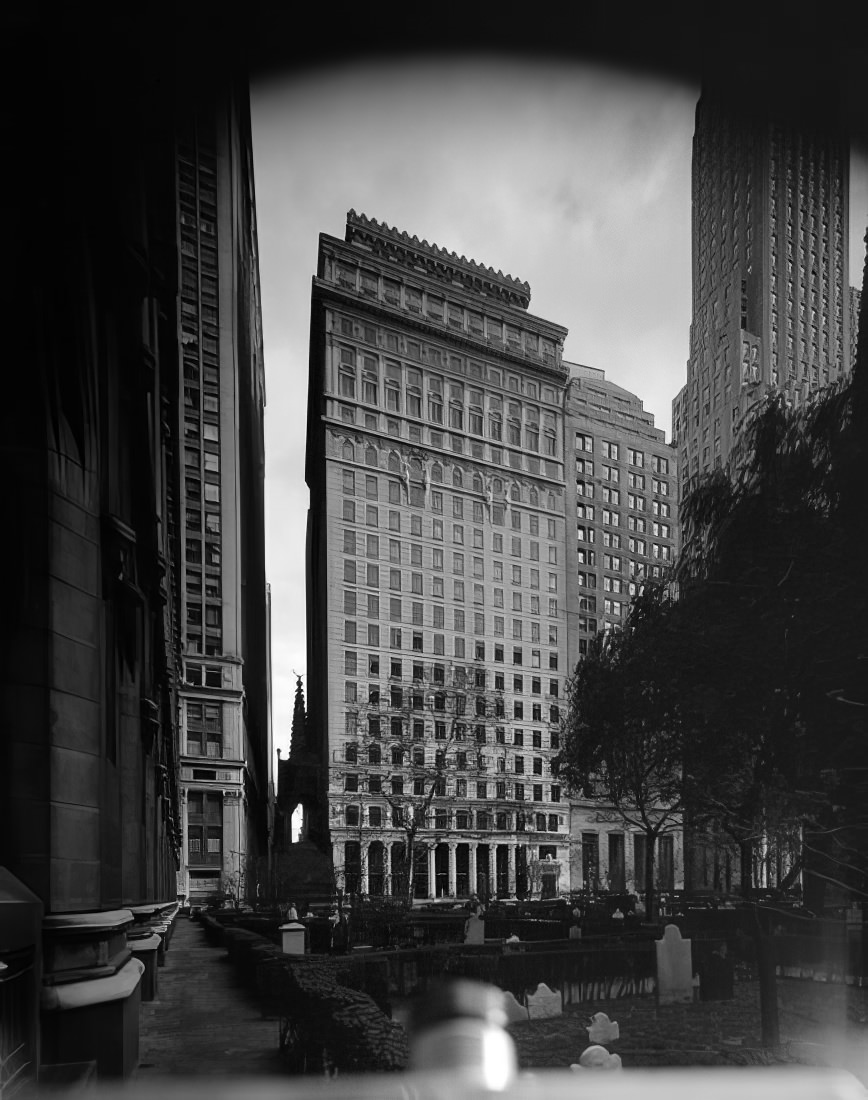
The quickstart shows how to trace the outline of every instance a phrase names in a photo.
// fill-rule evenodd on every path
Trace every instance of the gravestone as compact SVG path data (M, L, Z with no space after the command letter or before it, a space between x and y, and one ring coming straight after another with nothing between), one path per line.
M589 1041L593 1044L606 1045L619 1039L619 1023L612 1021L604 1012L598 1012L591 1017L591 1025L587 1028Z
M620 1056L616 1054L611 1054L601 1045L591 1045L580 1055L579 1064L571 1064L570 1068L575 1072L584 1069L599 1070L620 1070L622 1066Z
M516 1022L527 1021L529 1017L527 1008L523 1006L518 1002L513 993L506 991L503 996L503 1005L507 1018L507 1025Z
M534 992L527 995L527 1013L529 1019L551 1018L562 1015L563 1009L561 992L550 989L545 983L540 983Z
M694 987L692 967L692 941L682 939L680 931L676 925L670 924L665 927L662 939L656 942L657 974L657 1003L661 1005L683 1003L691 1003L694 998Z
M485 921L476 915L470 915L465 923L465 935L464 940L465 944L484 944L485 940Z

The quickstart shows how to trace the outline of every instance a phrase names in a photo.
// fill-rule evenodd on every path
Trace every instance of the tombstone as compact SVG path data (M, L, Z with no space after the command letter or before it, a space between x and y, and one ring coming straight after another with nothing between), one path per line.
M305 928L301 923L291 922L280 926L279 931L281 935L281 949L285 954L300 955L305 954Z
M550 989L545 983L539 983L535 991L526 996L528 1019L550 1018L562 1015L563 1009L561 992Z
M528 1009L520 1004L512 993L508 991L503 994L503 1005L507 1018L507 1025L517 1022L527 1021L529 1018Z
M591 1025L587 1028L589 1041L593 1044L607 1045L619 1039L619 1023L612 1021L604 1012L598 1012L591 1017Z
M656 942L657 976L657 1001L659 1005L683 1003L691 1003L694 999L694 988L692 966L692 945L690 940L683 940L677 925L667 924L662 939Z
M591 1045L580 1055L579 1064L571 1064L571 1070L578 1071L583 1069L600 1070L620 1070L622 1066L620 1056L616 1054L611 1054L601 1045Z
M484 944L485 940L485 921L476 915L471 915L466 920L465 925L464 944Z

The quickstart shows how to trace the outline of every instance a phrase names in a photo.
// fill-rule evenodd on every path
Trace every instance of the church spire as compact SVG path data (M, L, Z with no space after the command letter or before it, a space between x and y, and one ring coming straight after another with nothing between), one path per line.
M297 757L306 752L308 747L307 740L305 701L301 676L298 676L295 697L291 735L290 757Z

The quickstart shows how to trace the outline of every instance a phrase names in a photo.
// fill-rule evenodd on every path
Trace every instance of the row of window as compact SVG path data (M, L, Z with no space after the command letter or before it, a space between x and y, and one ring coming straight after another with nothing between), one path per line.
M450 811L436 808L429 816L424 828L440 831L473 829L475 820L475 828L481 831L516 831L558 832L564 828L563 816L556 814L516 814L513 826L513 815L503 812L460 810ZM369 805L367 809L367 826L380 829L390 823L393 828L399 829L403 827L403 816L400 809ZM344 811L344 820L347 827L362 827L362 807L350 804ZM524 801L523 793L515 800ZM535 797L532 801L544 801Z
M489 685L490 674L483 668L468 668L458 665L450 665L448 671L451 675L452 684L456 687L474 687L484 689ZM439 662L429 665L414 659L408 677L416 683L429 682L435 685L448 683L447 667ZM404 680L404 662L399 658L391 657L389 663L389 679ZM379 654L368 654L368 676L379 677L381 670L381 662ZM505 691L503 672L495 672L493 676L494 690ZM530 690L531 694L541 694L542 678L530 677ZM520 693L526 680L523 676L514 675L512 689ZM558 666L557 652L549 654L549 667L555 670ZM557 695L557 680L549 680L550 694ZM347 653L344 662L356 669L356 660ZM457 693L454 697L456 710L463 705L457 701L466 697ZM533 667L540 667L538 651L534 651ZM485 646L483 641L480 645L480 652L484 655L479 659L484 659ZM385 673L385 661L382 669Z
M557 510L559 492L540 493L536 487L523 488L515 481L508 487L501 478L496 477L485 483L477 471L466 478L459 466L452 468L451 486L484 495L484 500L473 500L455 493L451 498L451 513L454 518L469 519L482 523L486 517L485 505L489 506L491 517L499 516L501 526L508 507L511 515L523 515L514 504L526 502L532 507L546 507L550 510ZM443 514L443 492L429 487L443 483L443 467L435 462L429 470L413 457L402 469L395 451L388 456L388 472L399 475L399 480L387 479L387 500L393 504L408 504ZM376 474L362 474L352 469L343 469L342 474L342 489L345 496L363 496L370 501L379 501L380 480ZM528 514L527 525L530 534L540 535L539 516ZM557 537L557 519L546 518L546 531L551 539ZM374 448L368 448L365 455L376 460L377 454ZM511 518L511 524L520 530L524 524ZM347 450L352 445L344 444L344 457L347 461ZM422 491L416 499L413 486ZM421 516L411 516L411 521L421 520ZM368 465L377 465L372 460Z
M392 596L388 598L388 615L384 598L382 610L383 617L395 622L409 621L416 625L424 625L427 620L436 630L446 626L446 610L440 603L434 603L426 620L423 604L415 602L408 604L402 597ZM369 619L379 619L381 615L381 601L378 593L359 593L353 589L345 589L343 601L343 613L348 616L366 615ZM541 615L540 596L513 590L511 604L513 612ZM392 570L400 576L390 578L390 591L402 591L402 585L414 595L423 595L423 573L411 573L401 578L399 570ZM453 608L451 628L462 633L469 629L468 615L463 608ZM504 609L504 589L494 587L491 591L495 609ZM482 606L485 602L483 585L474 584L473 589L473 604ZM484 617L477 619L482 613L473 612L475 633L485 633ZM434 586L429 582L429 595L443 597L443 585ZM556 574L549 574L548 592L556 592L558 587ZM557 608L550 601L549 613L556 616Z
M426 318L431 322L520 354L551 363L555 357L555 346L551 341L540 337L538 333L523 329L497 318L468 309L462 304L446 300L442 296L380 276L375 272L354 267L343 260L335 263L335 280L339 286L370 299L382 301L389 305ZM341 331L347 335L355 335L354 323L348 318L341 318ZM509 387L517 392L521 391L522 378L517 375L507 375ZM556 401L556 395L552 388L543 386L543 400Z
M629 466L640 468L647 466L657 474L665 475L670 472L669 458L655 454L647 455L643 451L628 447L624 447ZM622 444L604 440L600 440L600 451L603 457L609 461L621 461ZM575 448L577 452L594 453L595 440L593 435L583 432L575 432ZM618 472L613 468L604 466L604 470L608 470L608 480L618 480Z
M421 630L406 631L399 627L390 627L388 634L389 649L402 650L408 648L415 653L432 653L436 656L446 656L445 635L440 633L427 634ZM378 649L381 645L381 631L379 624L369 623L360 629L356 621L346 620L344 624L344 642L349 645L365 645ZM512 641L521 641L524 637L532 643L544 641L544 631L541 624L534 620L528 624L519 619L512 619ZM491 634L496 638L505 636L505 617L494 615L492 619L492 631L487 631L483 620L476 620L474 625L476 634ZM469 655L469 649L463 636L452 637L453 650L452 655L458 659L466 659ZM558 644L557 627L549 624L547 643L554 646ZM504 644L494 643L493 660L504 661ZM513 647L513 665L523 664L522 647ZM539 650L532 650L531 667L539 667ZM474 644L474 651L477 655L484 647L484 643L477 640ZM422 613L414 611L414 622L417 616L421 626ZM615 570L621 566L607 563L606 568ZM550 615L555 616L557 612L556 606L550 606ZM382 631L382 643L385 644L385 630ZM484 656L474 659L485 660Z
M485 713L485 695L479 694L468 696L461 692L449 694L443 690L437 690L438 686L446 684L446 671L444 665L434 664L431 670L430 683L434 689L428 697L428 703L436 710L446 710L448 704L458 716L473 711L477 713ZM392 684L388 690L389 705L398 708L411 701L414 709L422 709L424 698L421 688L415 684L410 688ZM542 695L544 682L541 677L526 677L522 675L513 675L510 688L514 694L522 694L526 684L530 694ZM484 689L491 676L485 669L476 669L459 681ZM345 675L353 675L364 670L359 667L358 655L355 651L345 651ZM368 675L377 677L380 673L380 660L378 655L368 655ZM379 705L381 698L379 682L369 684L369 703ZM504 673L494 672L493 685L495 691L504 691L506 679ZM559 681L553 678L548 680L546 686L548 695L557 699L559 692ZM401 679L401 661L392 661L392 678ZM423 681L423 666L414 666L413 680ZM472 706L468 710L468 702L472 700ZM453 682L459 683L457 675ZM419 676L415 674L418 668Z
M426 767L426 755L424 746L416 745L410 754L401 744L393 744L389 750L389 760L393 766L405 766L405 756L415 767ZM512 744L517 747L525 747L525 731L521 729L507 730L503 727L496 727L494 744L506 744L507 731L512 734ZM369 765L380 765L384 763L384 752L379 742L371 742L365 747L364 754ZM344 746L344 759L346 763L359 764L362 756L358 742L349 740ZM532 743L528 746L542 750L544 733L540 730L528 730L528 735ZM552 751L560 749L560 734L558 730L545 731ZM488 743L487 728L478 724L474 729L474 738L477 743ZM466 740L467 727L456 723L454 730L455 742L460 743ZM436 723L435 735L438 740L446 740L445 723ZM456 764L467 763L466 754L463 750L456 750ZM414 735L418 724L419 740L424 736L424 723L413 721ZM397 730L393 735L400 738L404 735L401 720L397 718ZM442 754L437 752L432 763L437 765Z

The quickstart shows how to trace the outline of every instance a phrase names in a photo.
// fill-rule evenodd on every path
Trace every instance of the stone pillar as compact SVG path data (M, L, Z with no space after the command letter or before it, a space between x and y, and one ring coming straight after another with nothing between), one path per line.
M242 811L239 790L223 790L222 870L225 877L222 886L225 893L231 891L237 894L240 890L245 847L242 843ZM238 901L242 900L239 896Z
M634 864L634 834L625 830L624 839L624 846L625 880L627 891L642 895L642 883L636 881L636 870Z
M360 861L361 865L360 886L360 891L362 895L367 896L369 892L368 863L369 853L369 842L365 841L360 846Z
M497 893L497 843L489 843L489 892L491 897L496 897Z
M684 857L683 830L676 830L671 833L673 840L673 856L674 878L674 886L675 890L683 890L685 877Z
M344 889L345 885L344 864L344 849L343 842L334 841L332 847L333 868L335 875L335 884L337 889Z
M470 895L477 894L477 845L474 841L469 844L469 877Z
M428 851L428 897L432 899L436 898L436 860L435 856L436 850L436 846L432 846Z
M387 841L383 843L384 854L383 871L384 879L383 892L384 896L389 896L392 894L391 871L391 857L392 843Z
M448 894L454 898L457 894L456 854L457 848L457 842L451 841L448 844Z
M508 890L511 897L516 896L516 855L517 847L516 843L512 842L508 844Z

